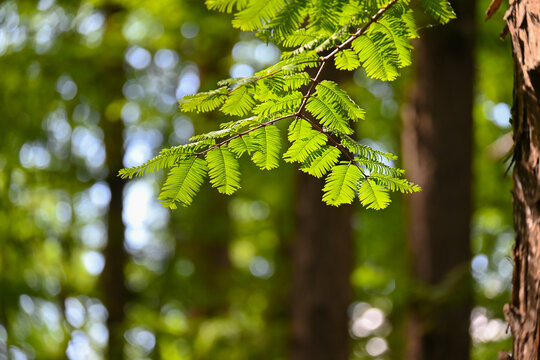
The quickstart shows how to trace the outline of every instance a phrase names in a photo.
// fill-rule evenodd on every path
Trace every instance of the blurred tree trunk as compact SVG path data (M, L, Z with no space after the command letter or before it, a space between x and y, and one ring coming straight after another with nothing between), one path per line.
M540 194L539 164L540 160L540 3L536 0L510 0L510 7L505 17L512 42L514 65L514 96L512 112L512 119L514 142L514 171L513 175L514 185L513 191L515 234L515 242L513 253L515 264L514 268L512 302L505 306L505 314L510 326L514 338L512 359L521 360L538 359L540 355Z
M475 14L476 1L466 0L451 1L458 18L443 27L429 28L421 32L421 37L415 44L415 56L416 77L410 97L410 102L403 110L404 127L403 136L404 164L409 178L423 187L423 191L411 196L409 200L409 242L413 265L413 277L424 291L419 291L411 302L408 316L406 358L410 360L455 359L465 360L469 358L470 338L468 330L471 307L472 290L469 271L470 251L471 183L472 122L474 68Z
M351 299L351 288L349 280L352 261L351 216L351 206L343 205L338 208L327 206L321 200L323 180L301 173L298 177L298 191L296 212L297 226L297 235L293 244L293 287L292 310L292 360L340 360L348 358L348 323L347 308Z
M122 219L123 205L123 193L125 181L116 175L122 167L123 153L123 139L122 135L123 125L120 119L111 122L105 119L104 132L108 171L107 182L110 188L111 196L107 218L108 229L107 236L107 244L104 251L105 265L101 276L102 290L102 298L108 311L108 318L107 323L109 332L108 359L123 359L123 336L124 330L123 326L125 315L124 311L128 298L128 291L126 287L124 269L127 259L127 255L124 245L124 236L125 226Z
M229 255L229 247L232 232L231 223L228 210L229 198L217 195L213 189L208 189L207 193L201 194L198 199L200 204L196 210L190 210L195 214L192 218L194 222L193 237L188 244L183 245L184 251L189 245L189 250L192 254L192 258L195 262L195 267L204 285L201 289L201 296L194 305L193 312L202 318L216 317L221 316L229 310L230 300L226 295L229 288L232 284L231 271L231 263ZM223 294L216 297L215 294Z
M114 100L123 99L122 87L125 81L122 52L110 52L103 55L100 66L103 71L100 77L103 81L103 89L107 94L101 106L101 113L105 116L102 120L102 127L104 134L104 142L106 153L106 164L108 171L106 181L110 189L111 195L107 217L107 244L104 250L105 264L100 280L102 294L101 298L108 311L107 325L109 333L107 352L107 359L124 359L124 325L126 306L130 294L127 288L124 270L128 259L128 255L124 246L125 226L122 215L123 211L123 193L126 182L118 176L119 170L123 168L124 143L123 138L124 126L119 114L107 114L107 108ZM114 28L113 17L115 13L123 10L123 8L111 6L106 8L108 23L107 28ZM114 48L118 45L113 42L104 46Z
M322 203L322 189L324 185L324 179L319 179L298 171L297 182L296 217L296 234L292 248L292 270L293 274L291 314L292 330L292 360L343 360L348 359L349 338L347 309L351 301L352 293L350 282L350 276L352 269L352 230L351 226L352 206L344 205L336 208ZM333 67L326 70L327 77L338 82L350 77L350 73L338 71Z

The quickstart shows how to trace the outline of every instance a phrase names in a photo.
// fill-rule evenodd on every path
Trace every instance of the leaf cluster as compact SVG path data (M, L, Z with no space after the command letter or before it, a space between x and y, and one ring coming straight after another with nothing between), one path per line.
M332 206L352 203L356 197L365 208L384 209L390 202L389 191L410 193L421 190L418 186L403 178L404 171L390 165L396 156L375 150L354 140L354 122L365 120L365 111L336 83L322 78L324 68L331 63L337 68L351 71L362 67L368 76L385 81L393 81L399 74L399 69L411 64L411 39L418 37L412 10L407 0L206 0L209 9L235 13L233 25L245 31L255 31L259 37L277 44L285 50L280 61L250 77L227 79L220 82L217 89L184 97L180 102L180 110L186 112L199 112L220 111L224 117L238 117L220 124L220 130L194 136L189 144L162 150L158 156L139 166L121 170L120 177L127 178L144 175L160 169L171 169L159 197L165 206L175 208L177 203L188 206L208 175L211 185L221 193L232 194L240 188L240 168L238 159L246 154L259 169L270 170L278 167L281 158L290 163L298 163L300 170L316 177L326 177L322 200ZM441 22L446 22L455 16L447 0L422 0L425 11ZM288 121L287 140L283 139L275 123Z

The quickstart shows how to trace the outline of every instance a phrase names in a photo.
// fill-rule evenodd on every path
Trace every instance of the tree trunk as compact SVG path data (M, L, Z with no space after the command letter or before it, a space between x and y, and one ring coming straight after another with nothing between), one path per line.
M128 297L128 291L126 287L124 269L127 259L127 254L124 247L124 236L125 226L122 219L123 203L123 192L125 181L116 175L122 167L123 151L123 142L122 137L123 125L120 119L113 122L104 119L106 123L104 127L105 143L107 154L107 164L109 172L107 180L111 193L111 197L107 219L108 228L107 237L107 244L104 251L105 265L101 276L102 298L109 314L107 322L109 332L108 359L123 359L123 336L124 330L123 325L125 316L124 312Z
M510 0L510 7L505 16L512 42L514 65L514 102L512 110L512 121L514 137L514 170L513 177L514 183L513 194L515 231L513 289L511 304L505 305L505 314L508 321L514 338L512 359L521 360L528 360L540 358L540 242L540 101L540 2L536 0Z
M351 299L351 288L349 280L352 261L351 216L353 207L346 205L336 208L325 205L321 200L323 180L301 173L298 178L297 215L297 234L293 247L292 347L292 360L348 360L348 322L347 309Z
M427 291L418 293L410 306L407 327L407 341L406 358L411 360L454 359L465 360L469 358L470 337L468 331L472 293L469 271L470 251L471 185L472 119L474 67L474 29L476 1L461 0L452 2L458 18L444 27L429 28L423 32L415 47L416 79L412 90L410 102L403 110L404 125L403 138L404 161L408 178L422 186L423 191L409 197L409 242L413 265L413 277L421 287L425 286ZM448 295L435 299L436 289Z

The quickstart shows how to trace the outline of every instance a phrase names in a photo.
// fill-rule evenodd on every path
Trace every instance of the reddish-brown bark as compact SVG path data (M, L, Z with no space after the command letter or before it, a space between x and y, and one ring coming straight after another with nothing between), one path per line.
M505 306L505 315L514 338L512 358L516 360L524 360L539 359L540 353L540 211L540 2L536 0L510 0L510 6L505 16L512 44L514 63L514 102L512 110L512 121L514 137L514 171L513 176L514 186L513 191L515 234L515 243L513 251L515 265L514 269L512 301Z

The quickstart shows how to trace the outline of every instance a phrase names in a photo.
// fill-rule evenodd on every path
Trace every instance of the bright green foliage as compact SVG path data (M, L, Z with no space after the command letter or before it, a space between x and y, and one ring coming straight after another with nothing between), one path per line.
M136 176L141 176L149 174L161 169L169 168L173 166L176 162L176 158L172 156L163 156L162 154L150 160L139 166L120 170L119 175L124 179L128 178L130 179Z
M300 73L296 73L289 75L284 76L283 81L284 79L284 86L285 90L296 90L309 83L309 76L306 72L302 72Z
M279 166L279 158L281 146L280 132L276 126L268 125L257 129L250 133L254 144L257 145L257 149L252 156L253 161L260 169L270 170Z
M359 193L359 197L362 205L369 209L373 209L377 210L386 208L390 204L390 199L387 188L377 184L371 179L367 179L360 184Z
M298 162L302 163L314 152L320 149L327 141L327 137L322 133L318 131L314 130L309 130L294 142L288 150L283 156L285 161L292 162Z
M301 138L305 138L309 134L312 129L312 127L309 123L308 121L301 119L297 119L292 122L291 123L288 130L288 138L290 142L292 142Z
M262 31L264 34L268 34L269 37L283 38L291 34L295 30L299 28L302 24L306 15L306 8L307 0L298 0L294 1L288 1L286 4L277 15Z
M336 130L348 134L352 134L353 132L349 125L348 120L345 115L337 105L336 103L328 102L326 101L316 94L316 95L310 98L306 106L306 109L325 126L332 130Z
M243 116L251 110L255 104L253 97L249 92L248 86L239 86L238 88L234 89L229 97L226 101L221 110L224 114Z
M254 110L254 113L261 115L280 115L289 113L299 106L301 102L302 98L302 94L298 91L294 91L293 93L277 99L267 101L258 105Z
M319 30L323 30L334 31L340 19L341 11L343 7L349 1L339 0L310 0L311 6L310 19L311 21L310 26Z
M381 162L372 160L365 158L360 157L356 157L355 159L359 165L368 170L370 173L386 175L398 178L403 175L403 170L398 168L394 168L385 164Z
M185 96L180 103L180 109L187 112L191 111L202 112L208 112L214 110L223 104L227 98L227 87L222 87L212 91Z
M445 0L422 0L422 4L428 14L429 14L444 24L451 20L456 18L455 12L453 10L449 2Z
M250 0L206 0L207 7L211 9L230 13L235 9L237 10L241 10L247 6Z
M251 1L245 9L237 13L232 23L236 27L240 28L241 30L248 31L262 29L266 23L268 23L285 4L285 0L267 0L263 1Z
M403 20L396 18L384 18L374 25L373 30L380 32L388 38L392 39L398 59L398 66L403 67L411 65L411 54L412 46L409 40L410 36L406 25Z
M175 210L176 206L176 202L180 202L182 205L186 206L191 204L193 198L200 188L206 176L207 168L206 163L203 159L192 156L181 160L178 166L172 168L164 185L158 199L163 200L163 205Z
M404 193L411 193L416 192L421 190L419 186L415 184L411 186L405 179L401 179L394 176L377 173L373 173L370 177L372 179L378 184L386 187L392 191L398 191Z
M246 117L241 119L222 123L219 130L195 136L191 139L192 143L162 151L159 156L138 167L121 170L120 175L125 178L146 174L162 168L171 168L160 198L165 200L164 205L174 208L176 201L188 206L205 177L207 161L211 184L224 194L233 194L239 187L240 172L238 158L247 153L258 168L269 170L278 167L281 156L285 161L300 163L300 170L316 177L327 176L322 201L335 206L352 202L358 196L365 208L384 209L390 202L388 191L407 193L419 191L419 187L403 178L404 170L392 167L395 155L381 152L359 143L349 136L354 134L353 122L365 119L365 112L337 83L323 79L324 68L333 64L339 69L352 71L362 66L368 77L390 82L399 76L399 69L411 64L411 39L418 37L412 10L407 0L206 0L211 9L228 12L236 12L232 25L243 30L256 32L259 37L284 48L281 61L248 77L220 81L218 89L184 97L180 102L180 110L185 111L205 112L219 109L224 115ZM441 22L446 22L455 16L447 0L422 0L425 10ZM290 121L287 138L291 144L282 156L281 135L276 123Z
M229 195L233 194L236 190L240 188L240 179L239 164L237 158L229 150L217 147L206 154L206 159L209 170L210 182L212 186L217 188L219 192Z
M257 149L256 145L255 145L253 140L250 135L246 135L235 138L229 144L229 150L234 153L237 157L241 157L245 152L249 155Z
M345 49L345 50L341 52L336 55L335 64L337 69L344 70L349 70L349 71L357 69L360 65L360 61L357 54L353 50L349 49Z
M308 31L305 29L299 29L292 34L286 37L281 43L284 47L289 48L296 48L314 42L324 39L324 37Z
M392 40L380 32L376 32L359 37L352 42L353 49L357 52L363 67L364 67L368 76L385 81L393 81L398 77L399 73L396 64L397 60L395 56Z
M382 163L397 160L397 157L391 153L385 153L378 150L373 149L367 146L360 144L347 135L339 132L335 132L336 136L340 137L341 145L345 147L349 151L354 154L358 157L373 161Z
M351 163L343 163L340 165L334 166L330 175L327 177L325 185L323 189L324 192L323 199L328 205L338 206L342 204L350 204L354 200L359 183L363 176L359 167Z
M363 120L365 117L365 111L361 108L349 97L345 91L340 88L335 82L324 80L319 83L316 88L318 96L327 102L336 104L342 111L346 112L350 120L356 121L359 120Z
M318 178L324 176L338 161L339 157L341 154L338 148L331 146L326 146L311 154L306 160L300 168L300 170Z

